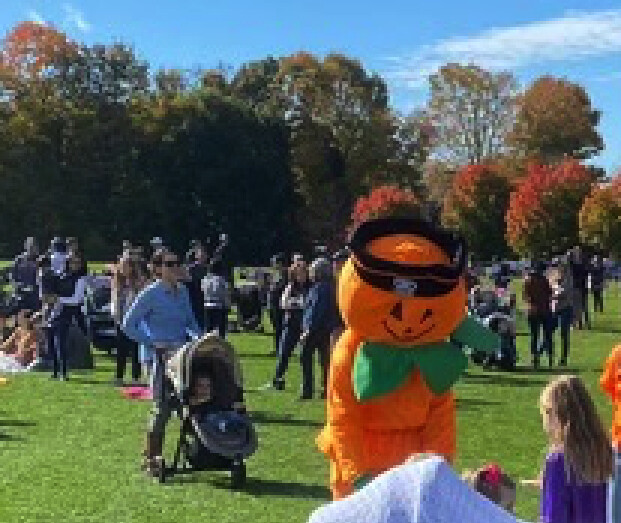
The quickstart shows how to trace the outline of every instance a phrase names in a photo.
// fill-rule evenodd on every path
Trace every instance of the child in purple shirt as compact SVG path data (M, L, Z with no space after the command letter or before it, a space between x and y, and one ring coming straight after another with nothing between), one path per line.
M574 376L562 376L548 384L541 395L540 404L544 428L550 442L550 451L547 457L541 479L534 482L541 488L540 522L545 523L606 523L607 513L607 482L612 475L613 463L611 443L599 418L594 403L581 380Z

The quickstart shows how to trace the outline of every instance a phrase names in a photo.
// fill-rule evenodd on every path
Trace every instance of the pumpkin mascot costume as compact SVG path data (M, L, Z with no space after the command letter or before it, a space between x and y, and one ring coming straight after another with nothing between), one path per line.
M467 367L468 361L460 344L487 351L497 350L500 341L496 335L466 316L467 293L465 284L466 246L462 239L421 219L388 217L365 221L352 232L349 244L352 254L339 275L338 302L346 328L336 344L332 353L328 389L326 425L318 438L318 446L331 462L330 484L334 499L342 498L375 476L405 461L411 454L428 452L438 454L452 462L456 452L456 409L451 387Z

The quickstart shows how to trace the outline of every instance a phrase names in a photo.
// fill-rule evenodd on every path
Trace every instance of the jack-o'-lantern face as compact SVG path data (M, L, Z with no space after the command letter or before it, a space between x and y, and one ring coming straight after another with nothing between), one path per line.
M353 330L362 335L365 340L379 342L399 346L408 346L445 341L465 317L466 293L465 279L461 277L456 286L446 293L431 297L416 296L416 292L399 292L399 288L393 292L373 286L366 282L357 271L352 257L346 263L341 272L339 280L339 306L345 323ZM434 243L422 237L405 234L395 234L374 239L367 246L368 252L377 258L409 265L444 265L449 263L448 256Z

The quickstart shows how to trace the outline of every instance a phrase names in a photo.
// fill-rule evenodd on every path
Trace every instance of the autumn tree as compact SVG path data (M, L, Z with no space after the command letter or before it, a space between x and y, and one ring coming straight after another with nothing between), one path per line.
M298 193L302 196L303 205L299 210L308 239L333 242L347 222L349 211L356 197L377 185L390 184L419 188L422 165L429 150L429 140L423 120L416 115L401 117L393 113L389 107L387 85L378 75L367 72L360 62L339 54L331 54L322 59L308 53L302 52L276 60L271 58L245 65L233 78L231 85L233 93L247 100L259 114L276 115L285 121L290 131L291 151Z
M588 159L603 149L603 141L597 130L601 113L592 107L590 98L583 87L567 80L545 76L535 81L519 98L516 125L509 139L510 143L525 154L538 157L545 163L555 163L565 158Z
M517 89L517 84L512 74L507 72L494 73L473 65L447 64L430 77L431 96L428 107L435 133L435 155L455 165L475 164L487 160L496 158L505 151L507 134L513 126L515 113L514 105Z
M418 195L407 189L402 189L397 186L391 185L379 186L371 190L368 195L360 196L355 202L351 216L349 230L353 230L359 225L366 220L385 216L414 217L422 217L425 211L425 207Z
M580 212L580 237L584 242L612 255L618 259L621 258L621 178L617 177L612 182L595 186L585 201Z
M511 195L507 217L507 237L509 245L520 255L539 256L562 252L578 244L579 238L578 216L584 200L591 190L594 179L593 171L574 160L568 160L556 165L549 166L534 164L529 165L527 176Z
M457 173L453 181L452 186L445 198L443 212L443 220L447 225L459 229L467 240L470 252L479 260L489 260L506 255L508 250L505 235L505 217L508 206L511 189L511 184L507 178L496 165L486 164L480 164L463 167Z

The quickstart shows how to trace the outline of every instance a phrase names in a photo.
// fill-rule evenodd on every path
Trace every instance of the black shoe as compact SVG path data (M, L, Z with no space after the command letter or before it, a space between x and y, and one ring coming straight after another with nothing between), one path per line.
M559 366L562 367L566 367L567 365L567 360L565 358L561 358L559 362Z
M273 380L272 385L275 390L281 391L285 390L285 384L284 380Z
M320 393L320 398L322 399L326 399L327 397L327 393L325 390Z
M313 399L313 395L311 394L307 394L303 393L299 396L299 400L302 401L311 400Z
M534 370L538 370L539 368L539 357L537 356L535 357L533 357L532 363Z

